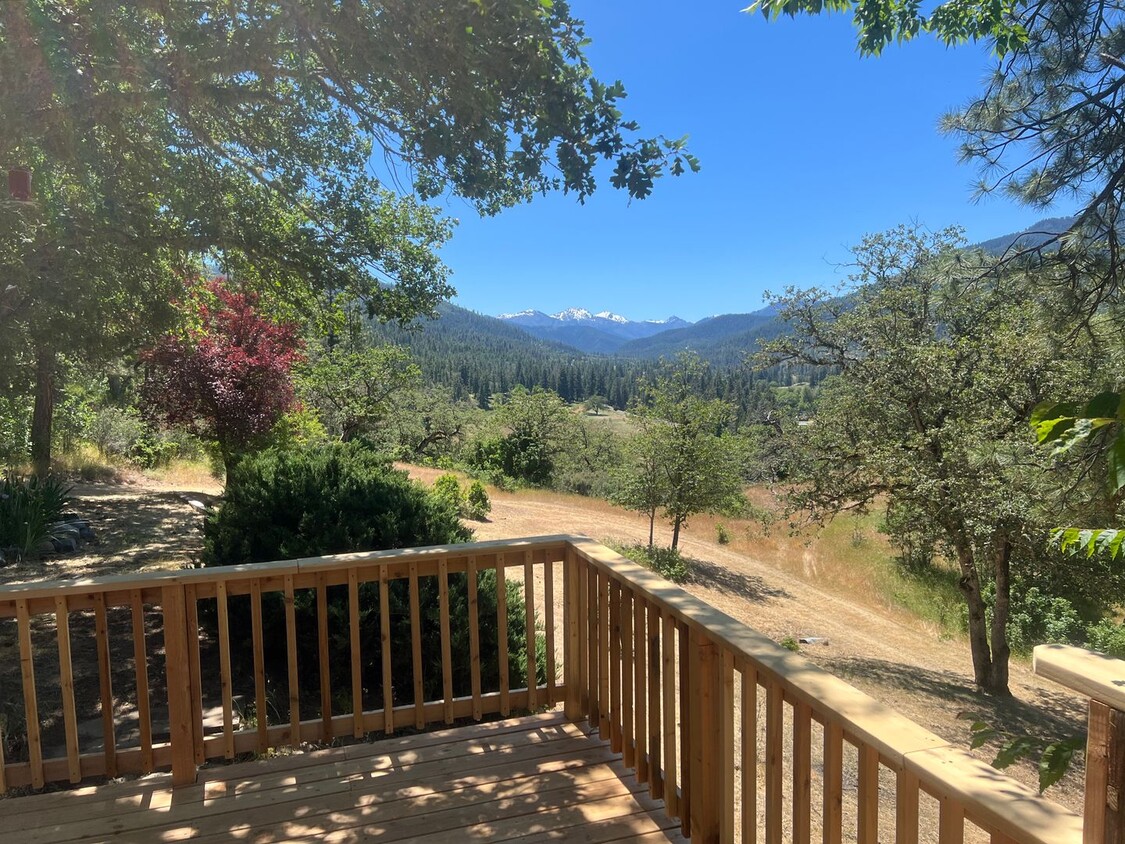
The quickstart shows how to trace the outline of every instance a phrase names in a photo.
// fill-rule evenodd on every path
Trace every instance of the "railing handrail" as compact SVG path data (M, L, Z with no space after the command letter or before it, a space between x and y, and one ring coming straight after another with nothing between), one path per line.
M1033 653L1033 670L1035 674L1045 677L1101 703L1118 710L1125 710L1125 661L1098 652L1072 646L1057 644L1049 644L1036 646Z
M178 585L191 585L311 573L332 570L380 565L389 562L486 555L501 552L531 551L564 546L578 537L567 535L544 535L507 540L498 540L327 555L256 563L156 571L134 574L110 575L74 579L37 581L0 585L0 603L11 600L51 598L93 592L113 592Z

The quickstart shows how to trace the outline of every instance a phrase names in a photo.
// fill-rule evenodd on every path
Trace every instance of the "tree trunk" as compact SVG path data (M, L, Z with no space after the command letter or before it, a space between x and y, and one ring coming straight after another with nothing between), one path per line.
M998 531L994 539L993 561L996 592L991 623L991 643L992 675L990 685L991 693L1002 696L1009 696L1009 670L1010 648L1007 637L1007 628L1010 606L1010 565L1012 546L1008 536Z
M35 396L31 430L31 455L34 473L41 479L49 475L51 467L51 446L56 387L55 382L56 357L54 351L39 349L36 356Z
M972 549L966 542L957 544L957 555L962 574L959 583L959 588L965 598L968 608L968 630L974 670L974 680L979 689L992 694L993 674L993 666L989 643L988 627L984 602L981 591L979 574L976 567Z
M654 528L656 513L656 509L654 508L649 511L650 520L650 524L648 542L648 547L650 551L654 548Z
M681 525L684 520L680 517L676 517L674 521L673 537L672 541L671 548L674 551L678 549L678 545L680 533Z

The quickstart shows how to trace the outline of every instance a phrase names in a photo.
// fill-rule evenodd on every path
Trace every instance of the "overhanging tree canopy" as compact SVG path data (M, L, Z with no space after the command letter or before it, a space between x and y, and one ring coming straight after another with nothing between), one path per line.
M634 197L646 197L659 175L697 166L680 139L644 138L617 108L624 89L596 81L583 54L586 36L564 1L347 0L343 2L230 0L119 3L108 0L32 0L0 4L1 163L25 165L34 170L36 207L0 207L0 261L21 290L15 313L5 315L5 336L15 345L32 345L48 376L56 353L80 339L104 354L117 353L115 317L150 318L178 279L177 264L205 257L235 277L302 307L324 294L367 303L371 315L402 320L433 307L452 291L433 249L448 236L448 225L423 202L453 192L489 214L548 190L592 194L598 162L613 162L612 183ZM106 301L118 305L90 320L76 317ZM138 286L134 276L155 280Z

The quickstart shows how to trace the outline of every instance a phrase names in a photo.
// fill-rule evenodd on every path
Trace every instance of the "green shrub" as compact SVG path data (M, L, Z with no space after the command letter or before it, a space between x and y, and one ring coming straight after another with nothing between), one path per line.
M299 451L268 450L243 458L232 473L221 507L205 524L204 565L225 565L349 552L467 541L472 533L461 526L455 510L390 465L385 457L355 445L335 444Z
M492 507L490 499L484 485L478 480L474 480L468 491L466 501L466 517L478 521L483 521L491 511Z
M718 543L722 545L729 544L731 537L727 528L724 524L720 523L716 526L717 539Z
M235 564L346 552L462 542L472 537L447 499L439 497L391 467L385 459L356 445L335 444L297 453L270 450L244 458L235 469L222 504L205 525L205 565ZM413 669L408 580L393 580L388 589L394 705L413 703ZM362 667L365 708L382 707L382 656L378 584L364 583L359 590ZM436 576L419 577L424 698L441 698L442 687L439 590ZM342 667L331 673L333 699L350 701L350 643L347 586L328 588L329 665ZM467 575L451 574L448 581L454 695L471 693ZM498 689L497 577L494 570L478 572L478 607L482 684L485 693ZM308 691L319 688L315 592L309 588L295 593L300 686ZM523 685L526 671L525 610L521 585L507 582L509 677L513 688ZM244 643L231 654L244 670L249 669L250 607L245 596L230 599L231 643ZM285 642L284 596L273 591L263 595L263 637L267 643ZM275 688L287 687L287 653L283 646L266 648L267 681ZM277 708L285 708L282 694Z
M433 483L432 491L435 496L444 501L456 512L460 513L465 509L466 498L456 474L449 473L439 476Z
M69 501L70 488L61 480L53 476L42 479L34 476L26 477L12 473L5 476L0 484L0 550L17 558L36 554L40 544L53 536L52 525L60 521Z
M111 406L103 408L97 412L89 422L85 435L98 449L104 457L119 457L126 458L132 455L136 442L145 434L147 426L138 413L134 410Z
M1029 653L1036 645L1046 643L1081 643L1087 627L1072 602L1066 597L1051 595L1037 585L1026 585L1018 576L1012 582L1007 632L1011 649L1018 653ZM995 597L995 586L989 583L983 596L990 607Z
M685 582L690 576L691 572L690 560L682 556L678 550L668 548L654 547L650 549L648 546L639 544L629 545L619 545L606 541L608 545L623 556L654 571L669 580L679 583Z
M779 641L779 643L783 648L795 652L800 652L800 642L794 637L790 636L786 636Z
M1103 652L1111 656L1125 659L1125 625L1107 619L1103 619L1087 629L1087 638L1086 647Z
M204 452L202 444L197 438L178 428L160 429L149 424L133 409L109 406L101 409L90 418L85 430L85 437L95 445L104 457L127 460L142 468L154 468L166 465L174 459L200 459Z

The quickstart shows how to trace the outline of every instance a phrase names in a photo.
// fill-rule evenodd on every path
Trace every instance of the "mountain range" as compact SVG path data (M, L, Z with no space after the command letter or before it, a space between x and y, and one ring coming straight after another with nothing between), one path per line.
M498 319L520 328L538 339L563 343L583 352L595 354L614 354L631 341L645 339L667 331L692 326L690 322L675 316L662 320L635 321L609 311L594 313L582 308L570 308L551 315L535 310L499 315Z
M692 323L675 316L662 320L633 320L609 311L594 312L574 307L551 315L533 309L492 318L443 302L436 320L420 320L409 330L372 326L383 339L409 345L433 380L467 384L474 393L502 390L515 383L539 383L556 378L563 387L567 373L579 368L613 371L615 378L626 381L655 361L689 348L719 367L737 366L764 340L778 336L786 329L773 306L746 313L717 315ZM1019 231L977 244L986 251L999 255L1011 246L1032 246L1069 227L1074 218L1051 218ZM469 367L468 361L487 361L487 367Z

